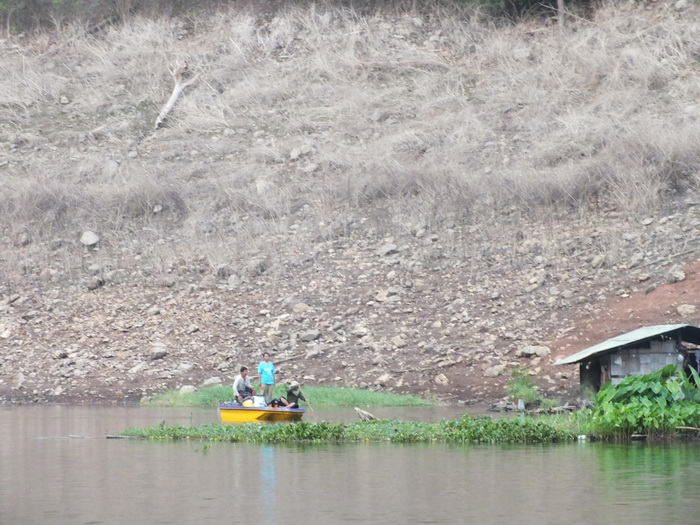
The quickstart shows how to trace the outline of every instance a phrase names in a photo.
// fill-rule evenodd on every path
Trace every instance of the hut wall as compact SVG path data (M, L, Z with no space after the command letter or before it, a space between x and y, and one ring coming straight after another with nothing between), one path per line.
M640 348L624 349L611 354L610 367L611 381L616 384L626 377L632 375L643 375L655 372L667 365L672 364L678 365L682 363L682 356L675 351L676 342L671 340L665 341L652 341L649 348Z

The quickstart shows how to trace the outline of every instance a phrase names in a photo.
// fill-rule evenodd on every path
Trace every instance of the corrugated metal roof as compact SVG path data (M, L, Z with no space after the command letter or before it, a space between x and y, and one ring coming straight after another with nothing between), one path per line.
M555 365L574 364L596 355L611 352L616 349L653 339L665 334L678 332L682 341L688 342L696 344L700 344L700 328L687 324L676 324L672 325L658 325L640 328L624 334L614 337L603 342L588 348L554 363Z

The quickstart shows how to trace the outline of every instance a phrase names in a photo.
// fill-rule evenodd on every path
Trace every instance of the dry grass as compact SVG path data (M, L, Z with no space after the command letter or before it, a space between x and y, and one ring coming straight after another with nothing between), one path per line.
M115 246L129 243L129 235L155 226L159 238L182 238L180 246L152 257L196 261L202 256L213 265L272 250L295 252L307 239L347 234L347 225L362 219L378 236L411 233L463 223L507 223L514 206L519 217L547 218L550 210L584 213L602 204L630 215L644 215L664 206L670 195L697 190L700 170L700 18L662 6L652 8L603 5L591 20L573 19L564 34L555 26L533 21L499 26L473 12L435 7L426 14L400 8L363 14L330 5L290 6L271 13L241 9L185 21L133 18L95 34L64 25L60 33L2 40L4 58L0 66L0 167L3 171L0 211L8 243L24 230L35 240L74 236L87 225L109 232ZM173 87L167 66L185 61L203 77L185 91L163 129L153 133L152 122Z

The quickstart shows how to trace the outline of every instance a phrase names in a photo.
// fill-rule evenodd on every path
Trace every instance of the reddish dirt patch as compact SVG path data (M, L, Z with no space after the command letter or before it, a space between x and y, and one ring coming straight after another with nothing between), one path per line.
M589 319L582 319L573 333L555 342L553 352L554 360L565 357L613 337L645 326L686 323L696 325L700 324L700 260L685 266L686 279L682 282L659 285L650 293L639 292L617 302L608 304L592 313ZM682 305L693 305L697 310L689 316L680 315L677 308Z

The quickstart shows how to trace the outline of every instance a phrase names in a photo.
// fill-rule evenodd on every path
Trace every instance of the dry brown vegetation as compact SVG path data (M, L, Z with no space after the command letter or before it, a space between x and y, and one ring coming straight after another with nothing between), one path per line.
M303 262L324 257L353 277L333 290L342 293L362 276L363 260L348 249L394 243L400 248L428 245L407 267L457 268L456 283L483 283L487 296L512 285L498 280L517 274L525 282L548 265L563 269L574 254L586 253L585 265L602 253L608 286L625 289L625 279L642 280L637 272L621 277L612 270L629 269L627 243L640 237L642 219L669 217L679 228L644 242L644 263L691 250L698 232L694 205L700 177L700 13L697 7L613 3L601 7L589 18L571 18L564 31L543 19L504 24L475 12L436 7L423 11L397 7L359 12L331 5L295 5L270 11L250 7L175 19L131 18L93 33L78 25L0 40L0 258L1 296L6 298L48 286L71 289L97 273L100 282L124 288L168 277L168 287L214 275L228 291L230 274L240 275L248 295L261 292L279 303L293 288ZM169 68L184 63L201 77L184 91L162 128L154 130L152 124L173 88ZM101 238L98 250L89 250L77 240L89 228ZM10 341L18 335L8 306L0 323ZM557 330L540 325L527 341L534 345ZM313 282L297 282L300 296L313 303ZM263 343L283 351L292 351L276 340ZM15 370L3 370L7 387ZM517 311L535 308L523 299ZM667 271L659 265L645 268L645 272ZM587 283L603 277L584 275ZM312 278L323 280L321 269Z

